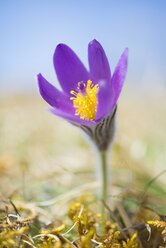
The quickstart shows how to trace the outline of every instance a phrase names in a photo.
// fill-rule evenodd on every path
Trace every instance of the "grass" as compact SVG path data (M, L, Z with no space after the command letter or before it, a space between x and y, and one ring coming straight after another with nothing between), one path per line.
M22 94L3 97L0 101L0 195L1 199L0 212L0 247L81 247L107 247L165 247L165 238L166 192L165 188L166 138L165 128L166 124L165 110L166 106L164 97L151 96L141 99L142 95L125 97L120 102L117 116L118 128L114 145L109 157L109 162L112 166L111 175L112 187L109 193L109 204L105 206L107 212L108 222L102 223L98 206L102 204L96 194L100 186L96 180L96 154L80 130L64 121L51 115L46 111L48 107L35 96Z

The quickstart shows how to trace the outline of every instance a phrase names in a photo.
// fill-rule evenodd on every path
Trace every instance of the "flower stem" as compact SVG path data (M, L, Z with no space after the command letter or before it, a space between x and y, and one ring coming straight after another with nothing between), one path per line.
M100 150L101 162L101 200L103 201L102 204L101 211L104 218L105 212L105 208L104 203L108 202L107 201L107 192L108 178L107 163L106 158L107 152L104 150Z

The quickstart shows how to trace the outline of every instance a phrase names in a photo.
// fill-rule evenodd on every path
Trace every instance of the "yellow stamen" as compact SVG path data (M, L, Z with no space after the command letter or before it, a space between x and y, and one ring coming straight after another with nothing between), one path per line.
M73 101L74 108L76 109L75 111L75 115L80 116L81 119L90 120L95 120L96 116L98 101L97 96L99 88L98 85L99 84L93 85L91 80L89 80L88 79L87 84L83 84L84 88L84 91L81 91L80 88L80 83L78 83L78 88L79 92L76 92L72 90L70 92L73 96L69 98Z

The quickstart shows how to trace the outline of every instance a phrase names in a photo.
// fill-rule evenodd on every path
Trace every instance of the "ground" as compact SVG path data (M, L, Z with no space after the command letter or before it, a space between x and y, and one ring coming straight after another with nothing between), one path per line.
M55 232L60 239L58 247L67 247L64 240L60 245L61 240L60 233L66 231L72 223L79 223L78 216L82 210L85 219L87 213L94 218L94 223L103 226L96 216L101 211L97 208L101 203L98 199L98 193L100 186L97 180L100 174L98 156L90 141L80 130L63 120L52 115L47 111L48 107L38 96L23 94L13 94L9 96L5 96L0 99L0 178L1 212L6 216L11 214L16 215L18 211L23 219L24 214L33 223L38 221L40 225L39 231L33 235L31 229L31 236L41 233L40 228L48 229L47 223L52 223L51 230L63 223L67 226ZM166 112L165 95L152 95L140 92L136 94L130 93L122 97L118 105L116 137L108 155L108 160L110 171L109 203L106 207L109 215L109 210L117 218L117 210L121 216L119 222L110 218L111 223L118 225L123 223L121 229L136 224L147 224L154 228L159 228L159 238L154 237L155 242L161 239L160 234L164 228L164 217L166 213L165 191L166 137L165 127L166 123ZM85 226L91 235L83 246L83 233L72 234L69 240L78 235L80 239L76 247L101 247L104 237L94 240L94 230L91 224L91 228ZM13 239L27 235L27 223L19 224L19 233L13 235ZM129 232L130 240L134 234L133 240L146 238L136 229L137 233ZM68 220L67 215L71 209L71 203L76 215ZM134 246L126 245L117 241L117 247L138 247L135 241ZM5 246L0 236L1 247L15 247L9 244ZM1 232L4 236L2 225L5 216L1 216ZM110 226L109 232L117 231L117 227ZM158 247L157 245L149 246L143 243L143 247ZM42 247L40 243L39 245L34 243L34 247ZM118 233L114 233L117 239L119 239ZM44 247L55 247L50 244ZM10 223L17 220L11 220L9 215ZM146 221L155 221L160 221L153 223ZM91 244L96 241L96 246Z

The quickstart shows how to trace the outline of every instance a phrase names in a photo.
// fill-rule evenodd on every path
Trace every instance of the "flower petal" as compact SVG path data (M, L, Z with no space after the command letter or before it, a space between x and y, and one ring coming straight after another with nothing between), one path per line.
M100 81L99 84L98 103L98 107L97 111L96 120L99 120L104 117L110 114L114 109L116 105L117 101L122 89L126 74L127 70L128 58L128 50L127 47L121 56L119 61L115 69L113 76L111 80L111 83L105 80L106 81Z
M97 110L96 119L98 121L102 118L106 116L110 113L110 107L112 99L111 100L111 96L112 90L111 92L110 82L106 81L107 80L103 80L99 82L99 86L98 99L98 106Z
M61 92L52 85L40 74L37 75L37 76L40 93L44 100L49 104L54 107L58 108L62 108L66 110L72 108L72 103L69 98L69 97L65 95L65 94Z
M114 107L116 105L117 101L122 89L126 75L127 71L128 61L128 48L126 48L120 58L118 63L116 67L113 75L111 81L112 97L113 101L112 102L112 107Z
M55 70L59 81L63 90L67 93L69 94L70 90L74 90L77 88L78 82L85 81L89 80L89 74L84 66L80 60L70 47L64 44L59 44L56 48L53 59L54 63Z
M88 48L88 55L90 71L91 78L96 82L93 83L97 83L101 80L106 80L110 81L111 79L111 73L109 63L105 53L102 47L98 41L97 40L93 40L89 43Z
M63 110L55 108L51 108L53 109L50 109L50 112L57 116L61 117L67 120L73 124L78 125L92 126L93 125L97 123L93 121L88 121L80 118L76 116L75 115L73 111L72 110L67 112Z

